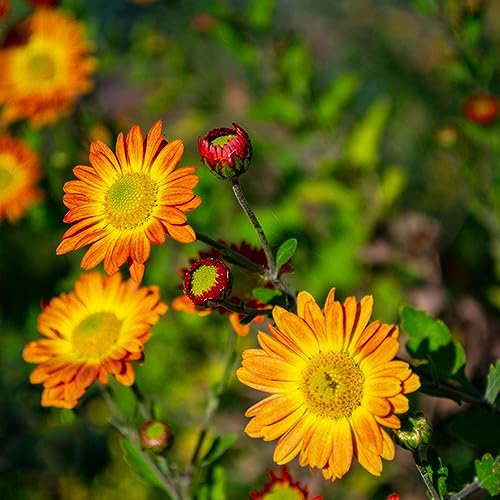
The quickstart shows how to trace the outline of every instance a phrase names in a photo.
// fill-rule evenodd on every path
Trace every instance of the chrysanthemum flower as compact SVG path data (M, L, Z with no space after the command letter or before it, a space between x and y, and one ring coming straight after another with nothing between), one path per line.
M293 480L286 466L281 469L281 475L269 470L268 474L269 480L264 486L263 490L259 492L255 491L250 493L250 500L271 500L275 499L290 500L308 500L308 488L300 486L299 482ZM310 499L313 500L322 500L322 496L316 496Z
M151 129L144 140L140 128L135 125L125 137L120 132L116 142L116 155L100 140L91 143L89 159L92 166L77 165L73 171L78 180L72 180L65 183L63 201L69 209L63 222L74 223L65 233L56 251L58 255L90 245L81 262L82 269L92 269L103 260L106 274L112 275L128 260L131 277L140 283L144 272L144 263L149 257L151 243L160 244L164 242L167 234L178 242L189 243L196 239L195 233L187 221L185 212L195 209L202 200L192 192L198 181L194 167L175 168L183 153L183 144L179 139L168 144L161 133L162 122L158 121Z
M35 127L56 121L59 117L70 113L77 98L92 89L91 77L96 65L95 59L89 56L92 46L85 38L83 26L68 15L56 9L39 8L22 25L15 28L19 33L24 33L20 43L8 44L0 50L0 103L3 107L1 119L5 124L20 119L28 119Z
M26 211L30 206L42 198L42 191L35 184L41 176L41 172L39 168L39 159L37 154L22 141L14 138L8 135L0 135L0 222L4 219L14 222L18 220Z
M371 296L364 297L358 304L354 297L347 298L343 304L335 300L332 288L322 311L309 292L300 292L297 299L297 315L275 306L272 314L277 327L269 326L272 336L259 332L258 339L261 349L250 349L243 352L243 367L236 372L241 383L272 394L248 409L245 415L252 418L245 430L248 435L268 441L279 439L274 452L274 460L279 464L285 464L300 454L300 465L320 468L326 479L341 478L349 469L354 455L363 467L374 475L380 475L382 468L381 458L394 459L394 444L383 427L395 429L400 428L400 421L396 414L407 412L408 401L405 395L418 389L421 384L406 362L393 359L399 348L397 326L382 323L378 320L368 324L372 311L373 301Z
M134 381L134 372L131 361L143 359L143 347L151 335L151 328L168 309L160 300L158 287L140 287L131 280L123 282L119 273L109 277L94 272L82 275L75 284L74 291L52 299L38 317L38 329L45 338L33 341L25 346L23 356L25 361L38 364L30 376L31 384L44 383L41 402L42 406L73 408L91 384L97 380L104 384L108 382L108 374L113 374L118 382L129 387Z

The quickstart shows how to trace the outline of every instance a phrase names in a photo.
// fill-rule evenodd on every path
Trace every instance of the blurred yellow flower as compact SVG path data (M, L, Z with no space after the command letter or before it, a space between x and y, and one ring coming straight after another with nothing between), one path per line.
M76 99L81 95L91 90L92 86L91 76L96 66L96 60L88 55L93 47L85 38L83 26L67 14L56 9L40 8L35 11L24 23L15 28L19 40L0 48L0 104L3 108L0 117L3 124L22 119L27 119L36 127L56 121L60 116L69 114L73 109Z
M144 272L144 263L149 257L151 243L160 244L164 242L167 234L178 242L189 243L197 238L187 220L185 212L195 209L202 200L192 192L198 181L194 167L175 168L183 153L183 144L179 139L168 144L161 133L162 122L158 121L151 129L144 140L140 127L134 126L126 136L119 134L116 143L116 154L102 142L95 141L91 143L89 159L92 166L77 165L73 171L78 180L72 180L65 183L63 200L69 210L64 218L65 223L76 223L66 231L55 253L61 254L91 245L81 261L82 269L91 269L103 260L106 274L113 275L128 259L130 274L135 281L140 282Z
M41 402L42 406L73 408L91 384L97 380L106 385L110 372L123 385L130 386L134 381L134 371L130 361L143 359L143 347L151 335L151 328L167 310L166 304L160 302L159 289L155 287L140 287L131 280L123 282L119 273L109 278L95 272L82 275L75 284L73 291L52 299L38 317L38 329L45 338L29 342L23 350L24 361L38 364L29 377L32 384L44 383Z
M41 172L39 168L39 159L37 154L22 141L14 138L9 135L0 135L0 221L6 219L12 222L16 222L26 211L30 206L42 198L42 191L35 184L41 176Z
M259 332L258 339L261 349L249 349L243 352L243 367L237 370L238 379L249 387L272 394L247 410L246 416L252 417L245 430L248 435L268 441L279 439L274 452L274 460L279 464L285 464L300 454L300 465L320 468L326 480L340 478L349 470L354 455L363 467L374 475L380 475L382 468L381 458L392 460L395 452L393 441L382 427L396 429L400 427L400 421L396 414L407 412L408 401L405 395L418 389L421 384L406 362L393 359L399 350L399 327L375 321L368 325L374 301L371 296L366 296L358 303L354 297L347 298L343 304L335 300L332 288L322 311L309 292L300 292L297 301L297 315L275 306L272 314L277 327L269 326L272 336Z

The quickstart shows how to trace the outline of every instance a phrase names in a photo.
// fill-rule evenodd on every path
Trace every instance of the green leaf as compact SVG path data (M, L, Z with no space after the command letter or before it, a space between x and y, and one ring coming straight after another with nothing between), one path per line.
M315 110L318 122L325 127L332 127L338 120L343 109L352 98L359 87L359 79L356 74L348 73L344 73L336 78L329 87L317 100L315 106Z
M279 290L268 288L256 288L252 290L252 295L258 300L266 304L270 303L274 299L278 297L282 296L282 294Z
M375 168L379 160L379 149L381 137L390 112L390 102L388 98L383 97L376 100L367 111L359 123L357 123L348 140L345 153L346 159L355 166L368 170Z
M238 435L234 433L216 437L213 442L211 446L203 458L200 463L201 466L206 466L214 462L218 459L237 441Z
M283 243L278 249L276 256L276 265L279 270L285 263L289 261L295 252L297 247L297 239L293 238L290 238Z
M439 379L444 380L452 378L465 383L467 382L464 374L465 358L465 353L461 344L454 340L447 326L441 320L437 320L423 312L405 304L401 311L401 326L408 335L409 339L406 346L411 356L416 359L426 360L430 364L431 374Z
M212 470L204 484L198 488L196 498L198 500L227 500L226 491L226 484L227 482L225 470L221 466L217 466Z
M490 403L494 405L500 391L500 360L497 360L496 363L490 366L487 378L487 385L485 393L485 399Z
M120 445L122 449L125 462L133 469L134 469L141 478L148 484L157 488L164 489L163 485L156 475L151 469L148 463L138 448L126 438L122 437L120 440Z
M491 454L484 454L481 460L475 460L475 470L482 488L486 489L491 496L498 495L500 492L500 456L497 456L495 460Z

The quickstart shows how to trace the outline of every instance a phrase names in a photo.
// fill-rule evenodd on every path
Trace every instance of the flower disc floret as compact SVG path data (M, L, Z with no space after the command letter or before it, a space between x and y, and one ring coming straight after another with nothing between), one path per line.
M255 389L269 393L268 397L249 408L245 415L251 418L245 430L248 435L268 441L278 439L273 458L279 464L285 464L299 455L300 465L320 468L325 478L333 480L347 474L354 456L369 473L380 475L382 468L382 459L391 460L394 456L394 444L384 428L399 429L400 421L396 415L408 411L407 394L418 389L421 384L406 362L393 359L399 348L397 326L374 321L368 324L373 306L373 298L367 295L358 303L354 297L349 297L342 303L335 300L332 288L322 310L308 292L300 292L297 298L297 315L277 306L273 310L273 318L276 326L269 325L271 336L259 331L258 338L260 349L250 349L243 352L242 366L236 373L241 382Z

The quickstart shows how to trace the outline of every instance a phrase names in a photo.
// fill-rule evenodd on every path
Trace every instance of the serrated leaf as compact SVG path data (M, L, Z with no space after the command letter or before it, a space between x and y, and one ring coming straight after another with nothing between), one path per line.
M297 247L297 239L291 238L282 243L278 250L276 256L276 265L278 269L287 262L288 262L295 252Z
M267 288L256 288L252 290L252 295L258 300L266 304L270 303L273 299L282 295L282 294L279 290Z
M211 446L203 458L200 463L201 466L206 466L214 462L218 459L237 441L238 435L234 433L216 437L213 442Z
M133 469L134 469L141 478L148 484L157 488L164 489L163 485L156 475L151 469L141 452L137 447L126 438L122 437L120 440L120 445L122 449L125 462Z
M481 487L486 490L492 496L500 494L500 456L497 456L495 460L491 454L484 454L481 460L475 460L475 468Z
M496 363L491 365L488 372L487 380L487 384L485 394L485 398L489 403L494 404L497 398L500 391L500 360L497 360Z
M435 319L424 312L405 305L401 311L401 326L408 335L409 339L406 345L408 351L413 358L430 361L432 375L442 380L453 378L461 382L467 382L464 374L465 358L465 353L461 344L454 340L447 326L440 320Z

